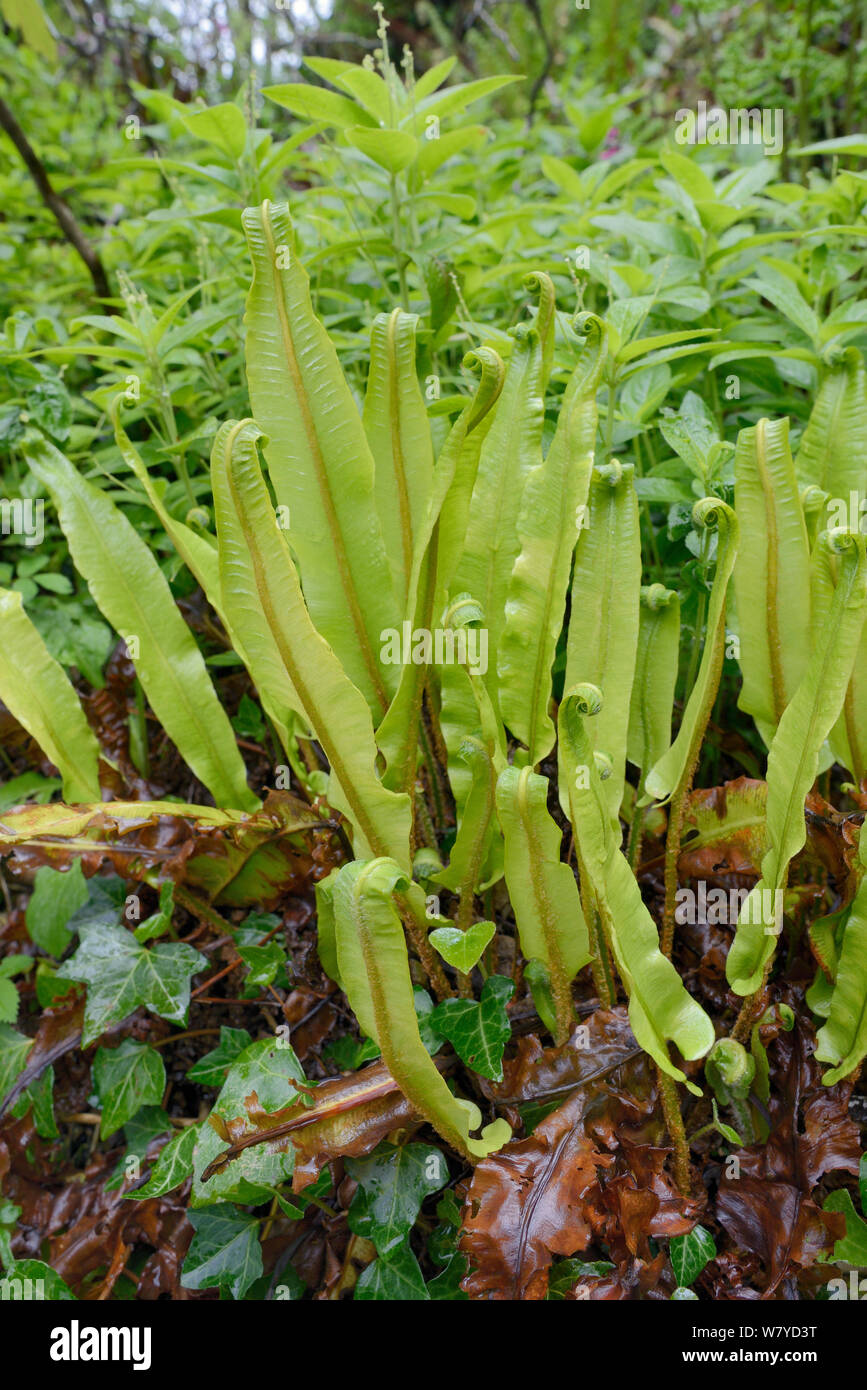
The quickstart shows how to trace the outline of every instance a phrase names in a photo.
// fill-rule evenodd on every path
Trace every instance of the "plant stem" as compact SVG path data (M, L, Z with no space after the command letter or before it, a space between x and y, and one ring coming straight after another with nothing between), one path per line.
M403 237L400 218L400 205L397 188L397 176L392 174L390 178L390 191L392 215L392 233L395 250L399 281L401 305L406 311L409 307L409 300L406 276L406 258L403 247Z
M676 1082L657 1065L657 1077L662 1107L668 1133L674 1148L675 1178L681 1195L688 1198L691 1194L689 1168L689 1149L679 1103Z

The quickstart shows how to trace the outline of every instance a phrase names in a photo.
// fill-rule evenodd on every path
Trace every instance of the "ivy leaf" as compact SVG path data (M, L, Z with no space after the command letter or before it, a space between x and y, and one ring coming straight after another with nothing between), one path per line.
M133 1192L125 1194L127 1198L137 1200L165 1195L185 1181L193 1173L193 1157L199 1133L200 1126L188 1126L173 1136L161 1151L145 1184Z
M193 1289L206 1289L216 1287L229 1292L234 1299L242 1299L247 1290L263 1273L263 1267L258 1220L239 1211L229 1204L219 1204L196 1211L189 1211L188 1216L195 1233L184 1262L181 1278L182 1287Z
M260 708L248 694L244 693L241 698L237 714L231 720L232 727L239 736L257 741L265 740L266 726Z
M685 1235L672 1237L669 1246L670 1262L679 1286L687 1286L693 1283L716 1253L714 1238L709 1231L699 1225Z
M323 1049L323 1056L334 1063L341 1071L355 1071L367 1061L374 1060L380 1056L380 1049L374 1040L366 1037L359 1040L348 1035L344 1035L328 1043Z
M115 926L119 924L126 897L126 885L117 875L105 878L94 878L86 882L87 899L67 922L68 932L80 935L83 929L95 925Z
M699 1301L697 1296L691 1288L680 1286L674 1290L671 1296L671 1301Z
M201 1172L227 1146L210 1123L201 1126L194 1156L194 1176L191 1200L192 1207L203 1207L221 1199L249 1204L269 1201L275 1189L292 1177L295 1148L273 1153L264 1145L255 1145L245 1150L224 1171L216 1173L204 1185L200 1179ZM255 1090L260 1105L267 1113L283 1108L298 1096L290 1080L306 1082L303 1071L292 1047L265 1037L245 1048L232 1064L211 1114L225 1121L246 1116L245 1100Z
M53 1066L48 1066L41 1074L20 1096L9 1112L15 1118L22 1118L33 1107L33 1121L40 1138L53 1139L60 1137L55 1117L53 1100L54 1072Z
M16 1023L19 1007L19 996L17 987L12 980L5 978L0 978L0 1023L11 1024Z
M557 1026L556 1012L549 974L543 961L536 959L531 959L526 962L524 975L529 986L536 1011L548 1031L554 1034Z
M468 1296L461 1288L461 1281L469 1271L469 1262L466 1256L456 1251L448 1261L444 1268L427 1283L428 1298L434 1301L468 1301Z
M495 1081L502 1080L502 1058L504 1047L512 1032L505 1005L514 992L514 982L503 976L490 976L485 982L479 1002L462 999L448 999L434 1009L432 1022L436 1031L449 1041L463 1061L480 1075Z
M76 1296L61 1277L50 1266L39 1260L25 1259L11 1262L7 1265L3 1281L4 1287L8 1290L13 1281L21 1281L22 1287L21 1297L33 1301L76 1301ZM17 1295L9 1292L3 1296L13 1298Z
M105 1184L105 1191L119 1190L129 1176L137 1180L151 1144L157 1138L172 1131L173 1126L170 1117L161 1106L142 1106L125 1125L123 1133L127 1146L125 1153L118 1162L111 1177Z
M580 1279L587 1277L599 1277L615 1269L615 1265L608 1261L585 1262L577 1258L568 1258L557 1262L551 1267L546 1297L547 1301L563 1301L566 1294L572 1290Z
M262 946L238 946L239 954L249 970L245 980L247 986L260 988L266 987L272 983L286 960L285 951L277 941L272 941Z
M250 1034L244 1029L237 1029L221 1025L219 1045L199 1059L187 1072L187 1079L201 1085L219 1087L223 1085L229 1068L236 1059L252 1041Z
M6 1023L0 1022L0 1100L7 1094L16 1078L25 1066L26 1058L33 1044L33 1039L18 1032Z
M25 917L28 932L33 942L47 953L59 959L70 944L72 937L67 925L76 912L89 900L88 888L84 878L80 860L75 860L70 870L62 871L45 866L38 869L35 876L34 889L27 907Z
M348 1225L354 1233L372 1241L380 1256L389 1254L404 1242L415 1224L424 1198L443 1187L449 1176L445 1160L439 1148L421 1144L408 1144L377 1152L365 1158L346 1160L347 1171L359 1184L348 1213Z
M428 938L436 950L448 964L464 974L469 973L478 962L494 935L497 928L493 922L482 921L472 924L465 932L457 927L442 927L431 931Z
M142 1106L159 1105L166 1086L165 1066L159 1053L147 1045L126 1037L115 1049L99 1047L94 1059L92 1075L95 1089L102 1106L100 1137L107 1138L123 1126Z
M356 1300L397 1301L429 1301L429 1294L417 1260L407 1240L386 1257L381 1256L364 1270L357 1283L354 1296Z
M421 1039L424 1046L430 1055L434 1055L443 1047L443 1039L438 1033L432 1020L435 1010L435 1006L430 995L425 989L418 987L413 990L413 1000Z
M207 960L193 948L183 943L160 944L147 950L123 927L97 924L81 930L81 946L63 968L64 976L88 985L82 1043L85 1047L101 1035L111 1023L121 1021L140 1005L170 1022L185 1023L189 1005L191 976L206 966Z
M832 1257L835 1262L841 1261L860 1268L867 1265L867 1224L857 1215L849 1190L842 1188L830 1193L824 1203L824 1210L845 1214L846 1234L842 1239L836 1241Z
M170 929L174 907L174 884L170 880L161 886L159 893L159 910L150 916L134 930L135 939L142 944L149 940L163 935Z

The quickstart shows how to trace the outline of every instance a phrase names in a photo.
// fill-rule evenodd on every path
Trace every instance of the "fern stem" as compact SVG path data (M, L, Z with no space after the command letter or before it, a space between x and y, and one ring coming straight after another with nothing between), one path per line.
M681 1195L688 1198L691 1194L689 1167L689 1150L675 1080L657 1066L656 1068L661 1102L667 1130L673 1145L674 1155L675 1178Z

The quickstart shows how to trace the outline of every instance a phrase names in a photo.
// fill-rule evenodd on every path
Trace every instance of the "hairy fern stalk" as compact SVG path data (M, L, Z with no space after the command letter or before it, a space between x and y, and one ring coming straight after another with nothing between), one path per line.
M700 1094L698 1062L714 1049L714 1027L671 961L682 824L732 631L738 632L743 704L769 749L762 877L743 904L727 967L730 987L745 999L742 1034L773 963L790 867L805 840L803 805L819 771L836 758L857 781L867 772L863 626L867 602L865 543L857 529L808 525L804 488L835 496L834 460L818 450L830 387L823 386L795 468L784 421L760 421L737 441L734 507L712 490L695 504L692 524L713 574L676 736L671 738L680 640L679 594L658 584L643 586L640 507L632 465L596 455L598 389L610 376L607 325L594 315L558 316L551 279L540 271L525 282L532 307L513 333L508 359L483 346L464 358L469 389L452 400L449 429L433 431L416 372L416 315L398 308L373 320L367 393L359 411L327 331L315 314L287 208L266 202L243 215L253 274L245 315L251 418L222 425L212 453L213 533L172 516L113 406L117 446L245 664L301 794L342 818L353 856L317 887L319 956L414 1108L470 1163L508 1143L511 1129L452 1091L426 1049L414 1005L414 984L425 976L439 997L472 1001L506 963L531 981L537 1012L557 1045L568 1045L576 1023L572 988L584 970L605 1004L625 996L635 1039L657 1065L682 1180L689 1181L676 1084ZM211 824L252 824L259 811L228 719L157 562L114 502L35 431L25 440L29 466L53 500L74 561L107 620L125 641L147 702L215 804ZM0 592L0 696L60 770L66 801L5 816L0 848L47 837L91 846L100 835L101 752L70 684L11 591ZM861 942L867 906L859 889L828 988L819 1054L833 1080L854 1070L867 1052L867 968ZM665 918L661 935L635 877L650 807L668 806ZM546 448L545 402L558 334L574 360ZM315 743L327 763L327 781L310 752Z

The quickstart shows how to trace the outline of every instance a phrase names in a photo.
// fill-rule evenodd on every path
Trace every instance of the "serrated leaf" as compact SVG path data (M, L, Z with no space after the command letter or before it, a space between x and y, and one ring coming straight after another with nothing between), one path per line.
M6 1023L0 1022L0 1099L5 1097L19 1073L24 1069L27 1056L33 1044L33 1039L18 1032Z

